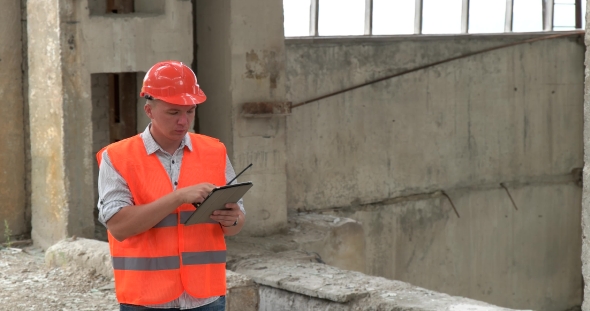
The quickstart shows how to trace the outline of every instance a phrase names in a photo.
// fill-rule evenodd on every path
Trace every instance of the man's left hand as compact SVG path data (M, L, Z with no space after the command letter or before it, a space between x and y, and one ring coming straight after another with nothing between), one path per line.
M233 226L239 218L241 211L239 205L236 203L227 203L225 206L227 210L218 210L214 211L210 217L212 220L219 222L222 226L229 227Z

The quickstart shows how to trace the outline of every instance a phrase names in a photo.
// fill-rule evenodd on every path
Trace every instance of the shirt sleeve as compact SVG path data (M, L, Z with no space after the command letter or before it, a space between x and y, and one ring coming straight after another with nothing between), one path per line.
M106 150L102 153L102 160L99 167L98 186L99 201L97 205L99 211L98 220L106 227L106 222L124 207L127 206L134 205L133 199L127 183L117 170L114 168Z
M235 178L236 174L230 161L228 156L226 154L226 160L225 173L226 183ZM239 205L240 209L245 216L246 213L243 204L243 199L241 199L236 203ZM238 183L236 179L230 184L234 184Z

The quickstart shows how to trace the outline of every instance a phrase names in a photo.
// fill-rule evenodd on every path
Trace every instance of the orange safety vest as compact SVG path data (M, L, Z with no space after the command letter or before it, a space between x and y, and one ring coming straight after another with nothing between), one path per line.
M183 204L152 228L142 233L119 242L109 232L108 237L114 272L117 299L122 304L146 305L166 303L179 297L185 291L196 299L226 295L226 249L223 231L218 222L185 226L184 222L196 208L190 204ZM135 204L140 205L150 203L173 191L173 187L167 173L155 153L148 156L141 136L137 135L104 147L96 156L100 166L102 152L106 149L113 166L127 182ZM204 182L220 185L225 185L226 147L216 139L201 135L189 133L193 148L192 152L185 147L177 188L181 188Z

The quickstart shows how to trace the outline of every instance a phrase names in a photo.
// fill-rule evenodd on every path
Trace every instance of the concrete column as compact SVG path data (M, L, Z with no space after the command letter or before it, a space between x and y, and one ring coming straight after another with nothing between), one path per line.
M90 75L82 70L78 37L79 27L76 1L70 0L49 1L41 0L29 0L27 6L28 30L29 90L29 98L31 138L32 173L31 177L32 237L35 243L45 248L68 236L92 237L94 229L92 210L93 195L92 166L92 144L88 142L92 136L90 89Z
M25 193L25 178L24 117L22 62L21 2L12 0L1 0L0 21L0 28L3 32L0 36L0 98L2 102L2 129L0 133L0 199L0 243L5 241L5 234L17 235L27 232ZM4 228L6 223L9 228Z
M584 291L583 295L584 299L582 307L582 311L590 311L590 70L588 66L590 61L590 49L587 48L590 44L590 21L587 17L585 27L586 31L585 38L586 49L585 64L586 65L585 72L584 108L584 158L583 181L582 216L582 271L584 282ZM586 17L590 11L590 6L586 6Z
M95 183L93 169L95 158L93 151L92 101L91 96L92 84L91 75L98 73L144 72L156 62L167 59L175 59L191 64L192 53L191 3L187 1L169 0L136 6L135 14L105 14L100 1L77 0L29 0L27 4L28 29L29 93L32 169L31 179L32 197L32 236L35 243L45 248L68 236L94 237L93 210L97 203L94 198Z
M197 54L198 80L208 96L208 101L199 108L199 118L201 133L221 139L226 145L235 170L239 171L250 163L254 164L250 171L238 180L242 181L251 180L255 185L245 197L247 223L243 233L253 235L263 235L279 231L286 226L287 217L286 194L286 143L285 139L286 123L284 117L258 118L245 118L241 116L242 104L249 102L284 102L286 98L285 83L285 55L282 1L260 0L198 0L197 5L197 41L199 48Z

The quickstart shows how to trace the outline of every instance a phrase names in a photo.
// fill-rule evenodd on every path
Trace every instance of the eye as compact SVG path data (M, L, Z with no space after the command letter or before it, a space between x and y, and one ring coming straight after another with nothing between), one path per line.
M178 111L169 111L168 114L173 115L177 115L178 113Z

